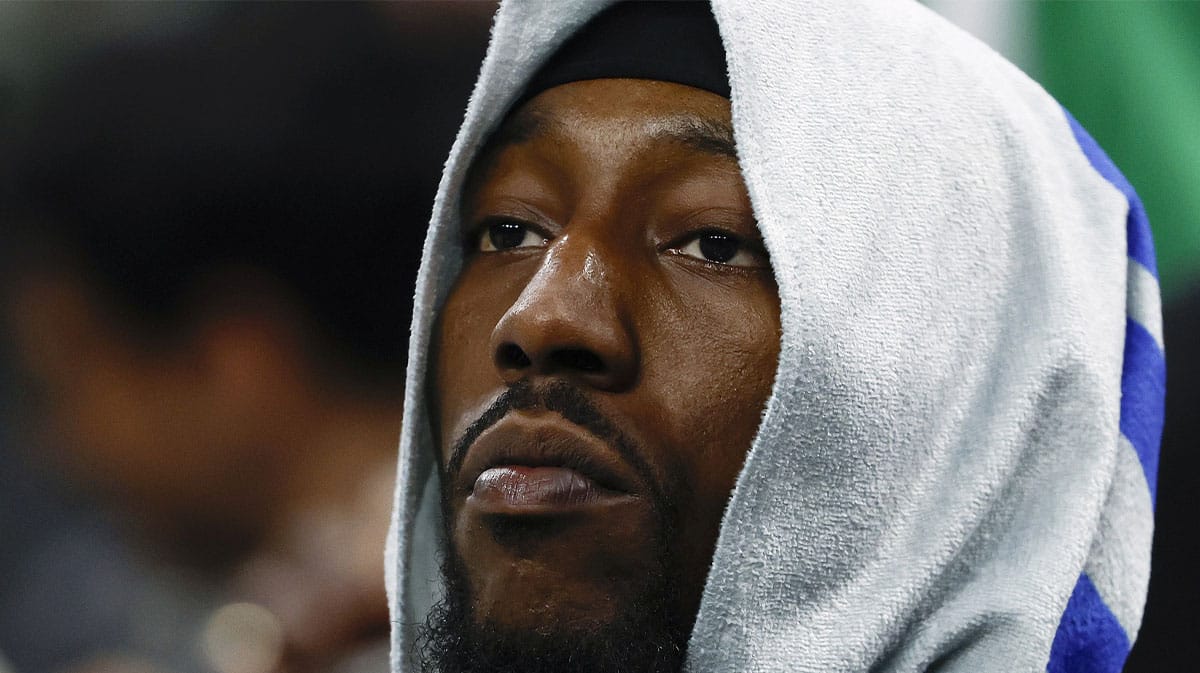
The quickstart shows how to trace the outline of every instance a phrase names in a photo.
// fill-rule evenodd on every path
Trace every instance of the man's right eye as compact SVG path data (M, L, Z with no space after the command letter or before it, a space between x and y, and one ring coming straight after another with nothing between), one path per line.
M540 247L545 245L549 240L527 225L513 221L500 221L490 223L484 227L480 234L479 245L479 251L490 252L532 247Z

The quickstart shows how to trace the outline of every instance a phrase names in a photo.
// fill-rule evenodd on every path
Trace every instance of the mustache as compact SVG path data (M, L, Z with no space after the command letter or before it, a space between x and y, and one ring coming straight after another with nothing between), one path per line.
M655 496L661 499L657 481L639 446L602 412L579 387L568 381L556 380L536 387L527 379L520 379L508 387L462 434L453 444L446 468L446 483L452 483L460 472L468 451L480 435L511 412L540 409L557 413L567 420L608 444L639 474Z

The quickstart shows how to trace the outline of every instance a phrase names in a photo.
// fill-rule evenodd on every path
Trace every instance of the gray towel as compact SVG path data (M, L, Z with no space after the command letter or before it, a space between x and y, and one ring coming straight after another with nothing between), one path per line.
M915 3L892 0L820 2L714 0L713 7L726 47L739 160L778 281L782 307L781 363L763 421L727 509L689 651L688 671L701 672L1117 671L1136 635L1148 581L1154 475L1161 422L1163 361L1157 285L1148 228L1136 196L1083 130L1041 88L992 51ZM403 654L439 589L437 482L423 393L432 320L459 268L457 204L465 170L529 78L556 47L608 2L507 2L498 13L487 59L442 180L418 282L395 513L387 558L395 673L413 670Z

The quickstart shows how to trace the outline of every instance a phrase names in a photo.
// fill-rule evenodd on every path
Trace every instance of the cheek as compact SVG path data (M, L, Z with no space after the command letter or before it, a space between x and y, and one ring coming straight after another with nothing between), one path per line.
M673 469L686 476L697 507L722 510L756 432L775 377L780 341L778 297L773 285L765 279L739 277L734 283L679 283L672 301L661 304L655 328L646 336L645 388L658 398L665 445L673 448Z
M470 264L457 282L441 312L436 333L429 399L434 402L433 417L438 423L437 434L444 449L475 415L467 413L483 404L496 393L502 382L493 366L490 337L500 319L517 298L523 286L518 279L499 275L481 268L481 262Z

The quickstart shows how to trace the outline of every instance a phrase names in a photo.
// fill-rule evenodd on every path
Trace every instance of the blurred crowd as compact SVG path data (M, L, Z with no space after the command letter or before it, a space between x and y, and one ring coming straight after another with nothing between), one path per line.
M2 8L9 38L23 40L24 69L0 70L0 233L0 322L3 326L0 443L0 654L18 673L93 672L232 673L387 670L388 617L383 586L382 551L390 510L412 286L435 186L481 60L493 6L487 3L231 5L118 3L98 5L19 5Z
M387 671L388 617L383 587L382 548L390 510L412 287L435 187L486 45L492 2L423 2L374 4L0 3L0 673L303 673ZM1197 436L1195 407L1200 293L1171 278L1200 278L1200 265L1167 243L1166 314L1169 387L1151 601L1129 671L1153 671L1194 648L1197 540L1191 529ZM1081 87L1077 102L1049 85L1108 148L1113 146ZM1165 218L1155 226L1171 241L1200 240L1194 211L1187 222ZM1037 10L1063 23L1082 8L1066 3ZM1200 149L1200 122L1178 122ZM1097 103L1098 115L1119 109L1112 96ZM1158 176L1128 174L1134 185L1153 184ZM1132 92L1138 88L1100 79L1097 85ZM1152 188L1146 200L1153 223L1158 211ZM1200 29L1200 4L1191 3L1189 11Z

